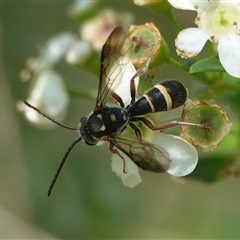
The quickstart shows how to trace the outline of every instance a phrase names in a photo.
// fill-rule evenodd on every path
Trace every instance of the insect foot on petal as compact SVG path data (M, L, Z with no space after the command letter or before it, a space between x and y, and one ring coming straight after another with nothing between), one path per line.
M141 177L140 177L137 165L123 153L121 151L121 155L125 158L124 159L126 171L125 174L123 170L124 168L123 164L124 166L123 160L118 156L120 155L114 154L112 157L111 168L112 166L112 171L116 172L116 175L120 177L124 185L131 188L135 187L137 185L142 182Z

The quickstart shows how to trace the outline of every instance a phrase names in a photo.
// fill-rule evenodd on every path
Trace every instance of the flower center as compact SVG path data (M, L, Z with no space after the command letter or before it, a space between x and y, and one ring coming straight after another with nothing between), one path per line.
M199 28L203 29L204 31L210 35L212 41L217 43L219 39L227 35L232 34L238 34L240 29L240 6L238 3L220 2L216 2L212 3L210 2L207 7L203 11L199 13L195 21Z

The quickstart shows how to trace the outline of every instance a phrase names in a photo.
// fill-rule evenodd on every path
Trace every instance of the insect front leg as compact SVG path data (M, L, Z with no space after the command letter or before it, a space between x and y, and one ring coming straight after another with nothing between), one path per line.
M117 149L115 149L113 144L111 142L109 145L109 149L112 153L116 154L122 159L123 163L123 173L127 173L126 169L126 165L124 157L123 157Z
M125 108L125 106L123 102L121 97L117 94L113 92L111 95L113 99L119 103L122 108Z

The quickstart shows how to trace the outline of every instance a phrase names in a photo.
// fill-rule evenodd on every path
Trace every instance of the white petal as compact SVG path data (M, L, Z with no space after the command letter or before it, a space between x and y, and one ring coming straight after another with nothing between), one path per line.
M141 177L140 177L137 165L127 156L123 153L121 151L121 154L124 158L125 163L125 167L126 173L124 173L123 159L122 159L116 154L115 153L112 157L111 168L112 166L112 171L116 172L116 175L120 177L124 185L129 187L132 188L142 182Z
M225 2L229 3L230 2L234 4L236 4L234 3L240 4L240 1L238 0L231 0L233 1L225 0L210 0L210 2Z
M97 1L79 1L77 0L73 2L69 8L69 10L68 11L71 16L76 16L74 17L81 16L88 11L92 10L92 8L93 8L98 4Z
M178 177L187 175L191 173L195 168L197 164L198 160L198 154L196 150L193 146L183 139L175 135L161 134L159 138L159 142L158 145L159 145L167 152L168 152L170 159L172 159L169 169L166 171L170 174Z
M114 92L120 96L123 101L124 105L126 106L130 103L131 99L130 90L130 81L136 72L136 70L130 60L126 57L127 58L120 58L113 66L109 73L111 81L108 82L109 88L110 88L114 89L117 85L118 86ZM139 77L138 77L134 79L135 83L135 87L137 91L139 81Z
M64 55L68 49L75 40L75 38L72 34L68 33L62 33L50 39L43 48L42 47L41 53L37 60L38 65L36 69L36 73L39 73L44 68L54 64L58 62Z
M175 41L175 44L177 48L177 54L183 58L190 58L194 57L201 51L209 37L205 32L198 28L189 28L182 30L178 35Z
M219 56L220 61L222 65L228 74L238 78L240 77L240 36L238 35L230 35L226 37L219 40L218 48Z
M138 5L139 6L143 6L148 4L151 3L151 0L133 0L134 4Z
M65 116L67 106L69 102L69 98L66 91L64 87L62 78L54 71L49 70L41 73L36 80L35 84L29 98L27 100L29 103L47 113L52 117L58 119L56 120L62 121ZM25 114L28 120L41 127L45 127L46 128L54 126L52 122L45 118L35 111L27 107L25 109Z
M81 40L83 41L77 41L71 45L71 46L68 51L66 55L66 61L71 64L75 64L84 62L89 56L92 52L92 48L90 44L88 42Z
M207 0L198 1L186 0L168 0L169 3L174 7L178 9L187 10L196 10L200 8L200 9L205 7L208 3L209 4Z

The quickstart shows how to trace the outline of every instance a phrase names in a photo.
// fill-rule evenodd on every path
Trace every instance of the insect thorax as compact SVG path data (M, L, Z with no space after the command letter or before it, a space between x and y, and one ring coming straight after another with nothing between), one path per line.
M129 121L129 115L126 109L118 107L107 107L107 106L102 109L96 112L92 113L88 116L83 117L80 121L81 126L80 127L80 133L84 140L88 145L96 145L102 138L106 136L110 138L117 135L121 134L126 127Z

